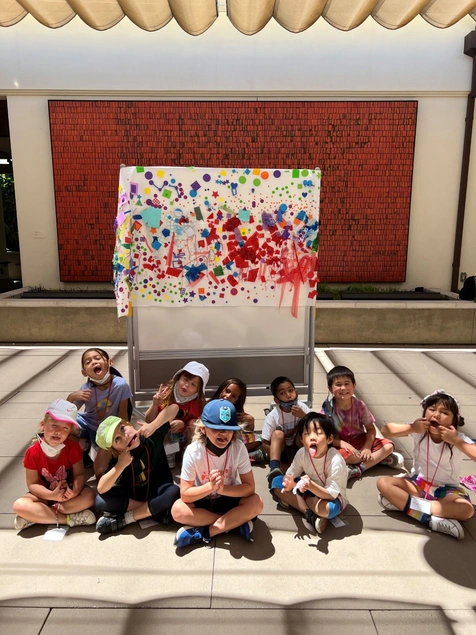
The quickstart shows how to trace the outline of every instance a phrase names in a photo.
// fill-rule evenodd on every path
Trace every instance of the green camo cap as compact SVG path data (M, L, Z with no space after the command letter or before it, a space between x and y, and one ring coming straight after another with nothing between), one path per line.
M123 420L119 417L113 416L109 416L100 424L97 430L96 435L96 443L100 448L105 449L109 449L112 445L114 433L118 425Z

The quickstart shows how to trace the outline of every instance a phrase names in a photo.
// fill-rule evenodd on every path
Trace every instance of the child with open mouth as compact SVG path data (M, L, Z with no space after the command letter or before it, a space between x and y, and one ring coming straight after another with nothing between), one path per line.
M310 412L298 421L298 434L303 445L297 452L281 483L277 483L277 478L272 482L275 487L273 492L284 507L292 507L303 513L308 527L319 534L323 532L329 520L339 515L347 503L346 494L347 470L345 462L338 451L332 445L336 434L334 423L328 416Z
M96 478L100 478L107 466L111 454L96 445L96 434L99 424L109 416L116 416L122 419L129 420L128 411L129 401L132 396L128 385L119 372L112 368L112 361L105 350L98 348L90 348L83 353L81 359L82 375L87 379L80 389L70 394L66 399L75 404L79 410L84 405L85 411L78 414L79 429L78 434L86 451L91 450Z
M249 457L245 445L237 437L240 430L234 405L227 400L219 399L210 402L205 406L200 420L196 423L194 436L192 442L186 449L183 459L180 490L181 498L176 501L172 509L172 518L183 525L176 534L175 543L178 549L196 543L208 544L214 536L235 529L245 540L253 541L253 520L261 512L263 505L261 498L255 493L255 485Z
M110 452L112 456L107 470L98 482L95 509L102 514L95 527L99 533L106 534L118 531L130 524L151 517L158 522L165 525L169 523L171 506L180 495L179 487L174 484L167 462L164 446L164 439L170 428L170 422L178 413L178 405L171 405L161 411L154 421L147 425L143 425L139 432L125 420L118 417L108 417L99 425L96 436L96 442L99 447Z
M464 425L464 420L459 411L459 404L452 395L442 390L438 390L422 399L423 415L410 424L387 423L382 429L382 433L392 437L412 436L414 442L412 471L410 475L402 478L384 477L378 479L379 503L387 511L399 511L428 526L431 530L447 534L459 539L465 537L461 521L469 520L474 514L474 507L467 492L460 484L460 472L464 457L476 461L476 444L458 429Z
M24 460L28 493L15 502L13 508L16 514L15 521L15 529L21 530L36 523L41 524L60 524L72 527L80 525L92 525L96 520L94 513L89 509L94 504L94 493L85 484L82 450L77 441L68 438L72 431L79 428L77 421L77 409L75 405L63 399L58 399L51 403L40 424L40 431L33 443L27 450Z

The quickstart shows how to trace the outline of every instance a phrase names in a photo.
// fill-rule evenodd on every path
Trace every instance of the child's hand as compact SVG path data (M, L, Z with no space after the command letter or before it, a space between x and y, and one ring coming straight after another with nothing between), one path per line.
M178 419L174 420L170 423L170 431L173 433L177 433L181 431L185 428L185 426L184 422Z
M153 429L151 425L146 423L147 422L137 422L137 423L140 427L137 433L145 438L146 438L150 437L153 433Z
M122 470L132 463L133 459L133 457L128 449L127 449L122 452L119 455L117 463L117 467Z
M294 487L295 483L294 476L290 475L285 475L283 478L283 487L281 491L283 493L287 491L291 491Z
M413 431L419 434L423 434L427 431L430 426L430 421L423 417L416 419L413 423L412 431Z
M81 401L86 402L90 400L92 396L92 391L88 389L83 389L85 390L81 390L71 393L70 398L74 401Z
M246 413L237 413L237 418L239 423L243 425L245 430L249 431L253 431L254 429L254 418L253 416Z
M65 495L65 489L64 482L55 482L56 487L55 487L51 493L50 501L51 500L55 500L53 501L61 502L66 500Z
M340 443L340 447L350 452L352 455L360 458L362 453L349 443L345 441L341 441Z
M156 405L160 405L168 395L169 393L169 388L168 386L164 386L160 384L158 392L153 396L153 403Z
M223 479L222 475L220 471L216 469L212 469L210 472L210 482L212 486L212 491L219 493L220 493L220 490L223 490Z
M367 448L363 448L360 453L361 454L361 458L363 462L368 462L372 461L372 454L371 450Z
M309 489L310 484L311 480L309 476L307 475L302 475L300 479L297 484L297 488L298 487L300 492L303 493Z
M439 425L438 428L440 432L442 440L446 443L453 445L456 443L459 437L456 429L452 425L449 428Z
M77 493L72 489L68 487L64 490L64 500L69 500L77 496Z
M291 413L293 416L301 418L301 417L305 416L305 413L299 405L295 404L296 405L293 405L291 409Z

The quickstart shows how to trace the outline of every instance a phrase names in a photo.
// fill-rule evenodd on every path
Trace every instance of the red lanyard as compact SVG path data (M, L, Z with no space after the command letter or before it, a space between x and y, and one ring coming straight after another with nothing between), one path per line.
M440 463L445 447L445 443L442 441L442 447L436 468L431 481L429 484L428 488L425 492L425 500L432 486L438 470ZM427 445L426 468L426 481L428 484L429 472L429 454L430 434L428 433L427 440Z
M326 451L324 462L323 471L324 477L324 481L322 478L314 464L312 458L309 454L310 461L313 468L316 474L324 487L326 483L327 474L326 476L326 469L327 453Z
M101 421L105 419L108 413L110 408L109 403L109 398L112 386L113 380L112 378L111 381L109 385L106 401L105 415L103 419ZM96 406L95 404L96 420L96 428L99 424L99 411L98 407L97 388L98 387L94 386L95 390Z

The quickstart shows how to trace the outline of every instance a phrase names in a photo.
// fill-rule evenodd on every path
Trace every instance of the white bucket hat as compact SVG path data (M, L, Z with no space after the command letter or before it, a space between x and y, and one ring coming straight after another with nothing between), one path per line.
M184 371L190 374L195 376L199 376L202 380L203 384L203 391L204 391L208 382L210 374L208 369L202 364L196 361L192 361L187 363L184 367L175 373L174 380L178 376Z

